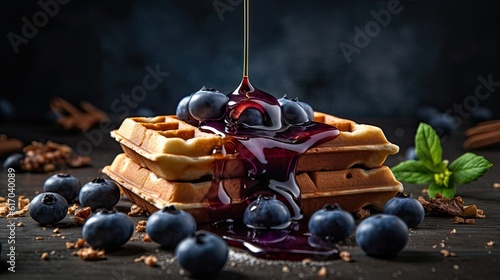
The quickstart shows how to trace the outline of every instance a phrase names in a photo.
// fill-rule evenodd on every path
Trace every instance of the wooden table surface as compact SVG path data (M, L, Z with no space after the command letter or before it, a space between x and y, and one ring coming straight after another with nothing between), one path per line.
M500 189L493 189L493 183L500 183L500 151L499 147L474 151L490 160L495 165L480 180L458 188L458 195L462 196L466 204L475 204L485 212L486 219L477 219L475 225L453 224L453 217L427 217L419 227L411 230L408 244L398 256L392 259L379 259L366 256L355 244L352 238L339 245L339 249L349 251L352 256L352 262L337 260L323 262L318 259L311 263L259 260L238 249L232 249L228 263L216 279L305 279L318 277L318 272L324 265L331 279L497 279L500 274ZM84 261L72 254L75 250L66 248L66 241L73 242L80 238L82 228L74 224L70 215L58 225L60 234L54 233L55 227L41 227L28 216L12 219L0 218L0 241L2 245L2 253L0 257L0 279L184 279L171 251L160 249L156 244L141 242L144 233L134 233L134 240L127 243L119 251L106 253L106 261ZM107 130L94 130L92 134L72 133L64 132L54 126L13 124L0 124L0 132L27 142L44 139L67 144L74 148L82 141L93 139L92 152L93 165L89 167L69 170L82 184L102 175L100 169L111 162L116 154L122 150L110 137ZM401 147L401 153L387 159L387 165L392 166L403 159L404 150L413 143L416 123L410 120L383 120L376 119L359 121L382 127L388 139ZM15 199L22 195L33 198L36 193L42 191L42 183L50 174L16 173ZM460 146L464 139L463 131L458 130L444 142L444 157L453 160L465 151ZM15 228L15 273L8 271L9 236L13 236L7 225L13 220L16 224L22 222L24 226ZM151 267L133 260L143 255L155 255L158 259L158 267ZM7 170L2 170L0 176L0 196L7 197ZM405 185L405 190L417 196L421 193L422 186ZM126 211L131 204L124 198L118 205L119 210ZM456 257L445 257L440 253L443 249L456 253ZM42 260L41 255L45 252L49 253L49 260ZM148 217L131 217L135 223ZM488 241L493 241L495 245L487 246Z

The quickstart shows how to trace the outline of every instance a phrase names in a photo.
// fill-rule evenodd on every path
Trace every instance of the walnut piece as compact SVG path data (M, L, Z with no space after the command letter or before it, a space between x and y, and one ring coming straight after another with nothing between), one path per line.
M140 221L139 221L135 229L136 229L137 232L145 232L146 228L147 222L146 220L142 220Z
M74 222L78 225L83 225L87 219L91 216L92 216L92 211L91 207L83 207L85 208L77 209L75 212Z
M434 199L426 200L421 196L418 197L419 202L422 204L427 214L434 215L441 215L458 217L469 218L485 218L484 212L482 209L478 209L476 205L464 205L464 202L460 196L456 196L455 198L451 199L443 197L438 193Z
M73 253L72 255L77 256L86 261L93 261L106 259L105 252L104 250L95 250L91 248L83 248Z

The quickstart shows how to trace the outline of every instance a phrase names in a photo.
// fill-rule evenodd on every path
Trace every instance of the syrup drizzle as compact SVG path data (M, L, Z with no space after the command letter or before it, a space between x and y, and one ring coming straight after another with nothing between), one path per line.
M322 123L310 122L304 125L288 125L282 116L280 104L276 98L269 94L252 86L248 78L249 34L249 0L244 0L244 40L243 77L240 85L230 94L225 116L219 120L200 123L200 128L217 134L225 138L225 145L213 151L216 158L210 204L212 208L211 214L214 221L229 216L240 219L246 205L261 194L274 195L285 203L289 209L293 220L298 221L303 218L300 203L300 189L296 181L295 170L300 155L312 147L333 139L339 135L339 131L333 127ZM333 245L306 235L307 224L299 226L299 222L294 222L292 226L284 230L273 229L266 231L250 229L240 221L223 220L212 225L211 230L220 235L231 245L246 249L256 256L277 259L301 260L305 257L319 257L329 259L338 256L338 251ZM243 164L244 173L241 180L240 195L246 203L232 204L227 191L224 178L234 173L230 166L234 157ZM255 109L262 114L262 125L250 125L240 122L239 118L244 111L249 109Z

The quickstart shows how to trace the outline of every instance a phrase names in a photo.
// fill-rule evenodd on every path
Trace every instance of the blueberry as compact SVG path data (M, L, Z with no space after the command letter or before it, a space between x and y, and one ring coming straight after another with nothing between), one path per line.
M245 210L243 220L244 224L251 228L260 229L283 229L287 227L291 224L291 215L286 205L274 196L269 196L259 195L258 198L250 203Z
M61 195L65 198L68 203L70 203L78 196L80 189L81 184L79 180L73 176L67 173L58 173L48 178L44 183L43 188L44 192L53 192L57 193Z
M449 135L455 129L456 125L455 120L450 115L446 114L436 114L429 120L428 124L433 127L437 134L441 137Z
M298 102L297 100L290 100L285 96L282 98L278 99L279 104L280 103L284 119L288 124L293 125L300 125L309 122L310 120L306 111Z
M180 266L189 272L192 276L208 276L213 275L222 270L227 261L229 252L227 243L220 237L212 233L205 231L199 231L182 240L175 249L175 256Z
M82 230L82 235L86 242L94 248L117 249L126 243L132 235L134 230L134 225L128 216L115 210L100 209L96 214L90 217L85 223Z
M33 198L29 205L29 213L32 218L36 221L42 225L51 225L56 223L62 220L66 217L68 209L68 204L64 197L56 193L46 192L39 194Z
M199 125L199 121L197 120L190 114L189 109L189 102L191 98L191 95L185 97L179 102L176 110L176 114L177 118L181 120L194 126L198 126Z
M311 234L327 239L332 240L339 241L343 240L352 234L354 230L355 226L355 222L353 217L350 213L346 211L341 209L338 204L334 204L334 206L327 205L322 209L315 212L311 217L308 224Z
M411 146L406 149L405 155L405 159L408 160L418 160L418 158L416 154L416 150L415 147Z
M494 115L492 110L486 107L480 106L475 110L471 112L471 118L473 123L476 124L481 122L488 121L494 119Z
M406 223L409 228L413 228L420 224L424 219L425 215L425 211L421 203L417 199L413 198L411 194L407 195L402 193L398 193L395 197L387 201L384 207L383 213L388 214L395 215L402 219Z
M184 211L176 209L175 206L166 206L161 210L154 213L148 218L146 229L147 233L153 241L164 247L171 248L175 247L180 241L189 235L193 234L196 230L196 222L192 215Z
M190 114L197 120L201 122L211 120L216 120L222 118L224 115L226 110L226 106L229 99L226 95L216 90L211 88L208 89L204 87L196 92L192 94L191 98L188 105Z
M312 121L314 120L314 111L312 107L307 103L305 102L299 101L298 103L306 112L309 120Z
M106 208L110 209L114 207L118 202L120 198L120 190L118 186L114 181L110 180L106 180L98 177L92 181L85 184L81 189L79 195L79 200L80 204L84 207L90 206L92 210L96 210L100 208Z
M21 171L21 163L25 156L23 155L25 154L18 153L14 153L6 158L3 164L3 168L6 169L12 168L16 170L17 171Z
M358 225L355 235L356 241L359 247L368 255L375 257L386 258L395 256L404 248L408 240L408 228L404 221L397 216L385 214L378 214L367 218Z
M263 125L264 121L264 119L262 113L258 110L254 108L248 108L241 113L238 120L239 122L248 126L259 126Z

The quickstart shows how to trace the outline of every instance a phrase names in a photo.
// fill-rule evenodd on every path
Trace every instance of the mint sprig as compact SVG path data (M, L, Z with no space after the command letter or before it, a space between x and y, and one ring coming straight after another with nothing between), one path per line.
M469 152L461 156L449 164L447 160L442 160L442 148L440 139L435 130L429 125L424 123L420 123L415 136L415 147L418 160L410 160L402 162L391 169L397 180L414 184L429 184L428 189L429 197L434 198L438 193L447 198L453 198L456 193L456 185L469 183L478 179L485 174L492 164L482 156L477 155Z

